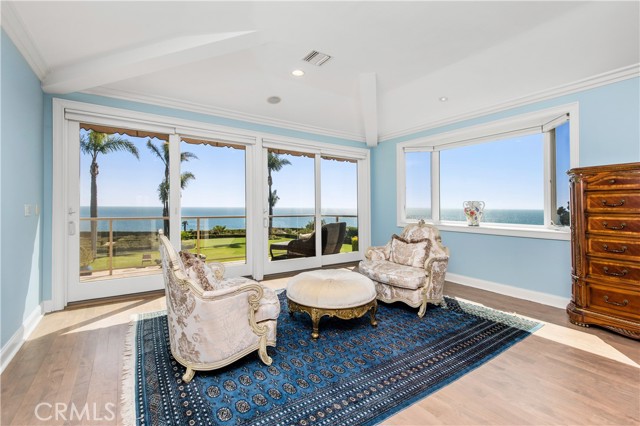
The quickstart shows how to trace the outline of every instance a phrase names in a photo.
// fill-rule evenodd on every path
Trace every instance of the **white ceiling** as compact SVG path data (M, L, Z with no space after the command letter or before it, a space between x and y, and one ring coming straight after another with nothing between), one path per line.
M373 130L382 139L475 112L489 110L552 89L640 63L640 2L570 2L552 1L512 2L269 2L171 2L167 1L115 2L79 1L3 2L3 25L40 75L44 90L55 94L82 91L174 104L227 116L288 127L298 127L360 140ZM313 49L333 56L322 68L305 63L301 59ZM307 73L302 79L291 76L290 72L298 67ZM283 101L276 105L265 102L269 96L280 96ZM374 72L377 84L359 84ZM441 96L449 97L447 102L438 101Z

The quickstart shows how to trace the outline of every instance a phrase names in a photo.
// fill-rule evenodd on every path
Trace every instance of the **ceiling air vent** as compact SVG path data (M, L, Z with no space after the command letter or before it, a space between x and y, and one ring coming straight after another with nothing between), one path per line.
M320 66L327 62L332 57L328 55L314 50L313 50L304 57L303 60L317 66Z

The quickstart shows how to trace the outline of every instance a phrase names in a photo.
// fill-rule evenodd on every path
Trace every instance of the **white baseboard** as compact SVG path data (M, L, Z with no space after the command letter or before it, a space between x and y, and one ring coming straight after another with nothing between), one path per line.
M26 340L31 334L39 323L43 316L43 305L42 303L34 309L24 321L22 325L14 334L11 338L2 348L0 352L0 373L2 373L6 367L11 361Z
M42 302L42 308L44 314L49 313L55 311L54 304L52 300L46 300Z
M565 309L570 300L563 297L541 292L516 287L466 276L447 272L446 275L446 280L455 283L497 293L550 306Z

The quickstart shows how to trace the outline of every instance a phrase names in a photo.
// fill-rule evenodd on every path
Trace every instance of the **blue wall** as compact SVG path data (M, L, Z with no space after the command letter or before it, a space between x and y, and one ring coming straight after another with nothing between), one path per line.
M634 78L498 113L382 142L372 153L372 242L377 245L386 243L392 233L398 233L396 214L396 147L397 143L492 121L503 118L574 102L579 102L580 166L586 166L640 161L640 78ZM566 241L547 240L451 232L442 232L443 243L451 249L449 271L456 274L568 298L570 297L570 243Z
M23 323L24 319L37 308L41 300L42 266L42 215L36 215L34 210L29 218L24 216L24 204L30 204L34 209L36 204L42 209L43 203L43 96L39 80L3 30L1 36L1 119L0 194L2 210L0 221L1 247L0 251L1 333L2 348Z

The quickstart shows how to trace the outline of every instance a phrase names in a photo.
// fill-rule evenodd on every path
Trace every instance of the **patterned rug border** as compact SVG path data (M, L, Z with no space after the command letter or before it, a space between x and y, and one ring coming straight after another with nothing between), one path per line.
M136 426L139 419L136 415L135 392L136 350L135 345L137 326L138 322L144 320L166 315L166 310L162 310L144 313L133 314L129 322L129 327L125 339L125 347L123 357L123 369L121 377L121 405L120 409L122 424L126 426ZM510 313L491 308L473 301L447 296L445 297L455 300L466 312L493 321L502 323L529 333L533 334L546 324L542 321L515 313ZM502 351L490 354L477 363L438 383L426 397L451 384L470 372L480 367L492 359L503 353L511 347L525 339L528 335L512 340ZM416 396L394 407L392 411L380 418L377 424L382 424L385 420L412 405L425 398L425 396ZM279 290L278 295L286 291Z
M465 311L480 317L504 323L509 325L529 332L533 334L545 325L545 322L535 318L529 317L513 312L507 312L485 306L485 305L470 300L447 296L444 296L456 300ZM520 321L516 322L511 321L514 317Z

